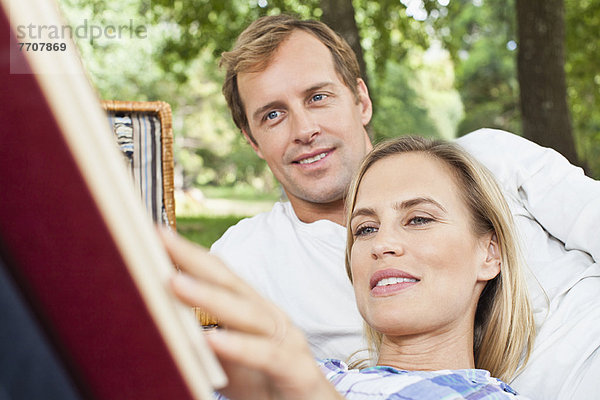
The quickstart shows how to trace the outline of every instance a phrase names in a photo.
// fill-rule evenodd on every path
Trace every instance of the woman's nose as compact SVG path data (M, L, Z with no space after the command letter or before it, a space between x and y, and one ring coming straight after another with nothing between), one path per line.
M380 227L372 242L371 255L373 259L382 259L386 257L396 257L404 254L404 246L400 237L400 233L390 229L383 229Z

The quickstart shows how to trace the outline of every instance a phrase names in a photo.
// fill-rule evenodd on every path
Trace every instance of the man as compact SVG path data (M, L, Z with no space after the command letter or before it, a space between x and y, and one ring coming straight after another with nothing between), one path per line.
M354 303L351 284L346 277L342 260L345 247L343 220L345 192L355 171L371 145L365 126L371 119L371 105L366 86L359 75L358 63L350 47L322 23L297 21L284 16L259 19L241 35L234 51L223 55L222 64L228 68L223 91L232 111L234 120L259 156L265 160L283 187L290 202L277 204L271 212L240 223L212 247L212 251L222 256L234 270L282 307L305 332L316 355L345 358L349 349L363 348L360 318Z
M272 211L242 221L227 231L210 249L225 260L229 266L267 297L279 305L305 333L316 357L346 358L363 347L362 323L355 306L352 288L344 272L345 229L342 225L344 193L361 159L372 148L365 128L371 117L371 103L354 55L347 44L322 23L274 15L257 20L240 35L233 51L223 54L222 64L228 69L223 91L235 121L259 157L264 158L290 199L289 203L277 203ZM600 305L600 243L593 233L600 222L600 183L587 178L557 153L501 131L483 130L459 139L459 143L490 168L502 185L526 244L525 253L534 275L530 277L530 289L539 332L530 362L513 383L516 389L534 398L590 398L600 387L591 372L600 365L599 307L581 306L589 302Z

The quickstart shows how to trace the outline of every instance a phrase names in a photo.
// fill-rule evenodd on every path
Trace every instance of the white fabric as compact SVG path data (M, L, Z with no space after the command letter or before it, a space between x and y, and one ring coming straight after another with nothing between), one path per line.
M345 238L345 228L328 220L305 223L299 220L293 211L290 203L276 203L271 211L241 221L230 229L211 247L211 251L221 257L229 267L252 285L264 296L274 302L288 314L294 323L304 331L316 358L331 357L345 360L353 351L365 348L362 337L362 320L356 308L352 286L346 274L344 264Z
M456 141L491 170L501 185L514 216L521 237L528 266L535 276L528 281L538 331L532 355L525 369L510 385L518 391L534 398L547 399L594 399L600 392L600 221L600 182L587 177L558 153L506 132L483 128Z
M594 398L600 391L600 269L598 262L600 255L600 183L584 176L580 169L573 166L555 151L544 148L510 133L483 128L456 141L491 170L504 190L524 244L524 252L533 275L528 277L538 333L531 358L526 368L511 384L517 391L532 398L549 399ZM354 304L353 292L344 269L345 228L325 219L308 225L299 221L289 203L277 203L271 212L241 221L214 244L211 250L223 258L230 267L289 314L296 325L305 331L316 357L345 359L355 351L364 348L362 340L362 322Z

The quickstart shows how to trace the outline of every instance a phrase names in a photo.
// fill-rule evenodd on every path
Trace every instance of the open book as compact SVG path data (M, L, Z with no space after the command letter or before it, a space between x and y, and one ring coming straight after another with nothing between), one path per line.
M41 54L42 38L38 39L37 50L20 45L18 27L63 26L63 22L52 0L1 0L0 25L3 32L11 31L11 41L2 40L0 85L0 257L14 280L82 395L99 399L210 399L215 387L223 386L226 378L206 343L190 309L180 304L168 290L168 280L173 268L155 233L155 229L134 193L98 99L87 78L72 41L68 37L54 41ZM63 43L68 51L60 50Z

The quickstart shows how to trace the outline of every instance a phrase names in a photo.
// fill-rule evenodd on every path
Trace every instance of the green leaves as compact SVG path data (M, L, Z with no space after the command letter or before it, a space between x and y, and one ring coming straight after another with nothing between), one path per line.
M322 18L324 10L347 0L58 0L71 24L81 23L86 19L101 26L133 22L148 27L148 38L134 40L78 39L80 50L93 82L103 98L130 100L167 100L173 107L177 162L183 171L185 185L208 184L230 185L239 182L256 182L271 187L274 181L264 163L255 156L233 124L220 91L224 73L217 68L219 55L232 47L236 37L250 22L260 16L284 12L298 15L303 18ZM408 132L449 138L483 126L496 127L520 133L519 88L516 73L516 50L507 48L508 43L517 44L514 0L423 0L419 21L410 16L416 2L405 0L353 0L354 14L366 63L370 89L374 102L374 116L370 127L376 139ZM600 75L600 45L596 29L600 24L600 0L565 0L567 25L567 61L568 95L579 154L588 164L596 177L600 177ZM445 56L440 47L447 49L450 57Z
M593 176L600 179L600 71L598 67L600 63L600 40L598 36L598 26L600 26L600 1L596 0L577 1L573 0L565 0L566 16L566 47L567 57L565 66L567 75L568 97L576 140L576 144L579 155L586 161Z

